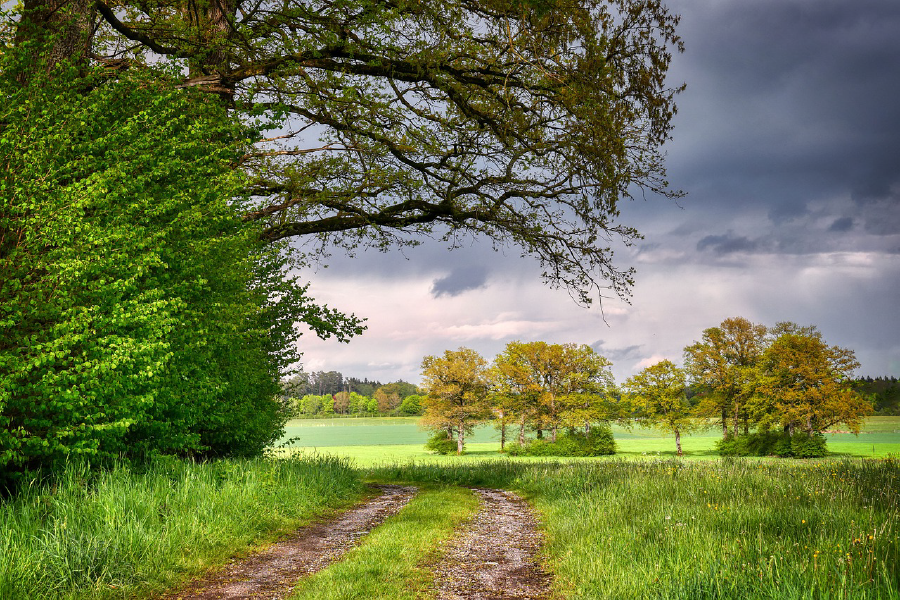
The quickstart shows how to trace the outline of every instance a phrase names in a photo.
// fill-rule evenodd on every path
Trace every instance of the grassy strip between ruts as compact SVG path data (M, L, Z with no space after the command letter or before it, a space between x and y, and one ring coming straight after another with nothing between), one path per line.
M364 538L362 544L349 552L341 561L310 577L301 580L292 599L339 600L368 599L400 600L421 598L431 583L429 561L436 559L440 543L453 535L455 528L474 514L479 505L479 499L472 491L464 488L423 484L419 494L398 514L390 518Z
M199 464L177 460L159 460L139 472L123 465L95 472L72 464L52 485L37 485L0 504L0 596L3 600L132 598L150 596L221 563L236 553L246 552L249 546L269 541L330 510L347 505L365 492L357 476L344 460L325 457L296 458L285 460L232 460Z
M447 464L397 464L370 469L366 475L380 481L430 481L513 489L530 499L540 511L548 539L547 554L558 597L593 599L812 599L838 598L898 600L900 591L900 466L894 459L827 461L809 463L732 460L683 462L675 461L515 462L511 461Z

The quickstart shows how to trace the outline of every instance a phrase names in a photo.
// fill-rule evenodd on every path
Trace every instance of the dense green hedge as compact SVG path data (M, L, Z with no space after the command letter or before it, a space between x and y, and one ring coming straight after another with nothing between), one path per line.
M752 434L737 436L731 436L716 443L717 452L723 456L771 456L801 458L816 458L828 455L825 437L819 433L812 434L798 433L792 435L781 432L758 432Z
M615 454L616 447L611 428L602 426L592 427L588 434L578 431L568 431L558 436L556 443L543 439L536 439L528 441L523 445L516 442L506 445L506 452L511 456L596 456Z
M441 455L455 454L458 450L458 443L456 439L450 439L445 431L441 430L436 432L425 444L426 449ZM465 444L462 448L465 449Z

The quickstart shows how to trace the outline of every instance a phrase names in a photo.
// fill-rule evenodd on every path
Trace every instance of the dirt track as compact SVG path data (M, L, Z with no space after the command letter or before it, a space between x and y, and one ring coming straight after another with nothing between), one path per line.
M482 507L472 520L458 536L444 543L445 553L435 567L436 596L441 600L498 600L502 599L535 600L549 597L550 575L541 569L536 558L543 540L537 530L534 515L526 502L514 494L502 490L475 489L482 499Z
M536 558L542 543L532 510L520 497L502 490L475 489L482 499L481 507L474 517L460 528L454 537L444 542L440 556L435 560L433 593L439 600L537 600L549 597L550 575L541 569ZM159 600L286 599L300 578L318 571L338 560L368 533L408 503L418 490L413 486L377 485L380 495L341 514L333 520L321 522L302 529L292 536L244 559L236 560L223 569L163 597Z
M407 486L377 485L382 495L346 511L333 520L316 524L302 529L293 536L245 559L235 561L225 568L203 579L195 581L174 593L164 596L163 600L281 599L287 597L301 577L318 571L337 560L371 530L396 513L416 494L418 488Z

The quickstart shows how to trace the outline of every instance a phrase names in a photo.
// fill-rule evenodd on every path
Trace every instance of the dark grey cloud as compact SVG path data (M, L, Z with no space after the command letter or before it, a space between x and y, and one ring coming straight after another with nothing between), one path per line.
M900 234L900 204L895 200L891 199L863 207L862 211L864 220L864 228L866 232L876 236L891 236Z
M686 53L674 58L672 83L688 82L688 89L680 99L673 144L669 148L670 181L690 192L684 206L708 211L727 203L730 211L759 207L777 224L805 215L811 202L840 194L859 202L885 199L900 181L900 77L900 3L895 0L755 0L751 2L704 2L673 0L669 5L683 16L680 32L686 43Z
M632 345L621 347L606 347L606 341L600 340L591 344L591 348L601 355L607 358L615 364L621 361L635 360L644 357L644 352L642 351L643 345Z
M729 254L739 252L753 252L757 250L760 245L758 241L752 240L745 236L737 236L731 232L721 235L710 235L703 238L698 242L696 247L698 251L711 250L719 254Z
M853 218L849 217L841 217L834 220L834 221L828 229L828 231L833 232L845 232L849 231L853 228L854 222Z
M454 269L449 275L434 280L431 290L433 297L437 298L443 296L455 297L464 292L485 287L487 279L487 270L481 266L467 266Z

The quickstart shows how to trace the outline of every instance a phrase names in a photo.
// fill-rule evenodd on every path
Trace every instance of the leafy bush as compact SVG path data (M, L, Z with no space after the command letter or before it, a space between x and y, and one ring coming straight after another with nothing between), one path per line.
M827 455L826 441L823 435L819 433L812 434L798 433L792 436L786 433L780 432L764 431L747 435L731 436L716 443L717 452L723 456L770 456L804 458L813 458L822 457Z
M426 449L441 455L455 454L458 448L457 441L448 437L446 431L439 431L432 436L425 445Z
M113 80L102 69L84 74L65 64L49 75L35 68L25 83L15 76L28 55L0 51L0 281L0 486L13 486L29 472L60 470L72 458L87 457L96 463L119 456L142 458L156 453L209 456L253 456L279 437L286 415L277 395L281 373L298 359L296 321L306 321L319 335L341 335L348 322L334 321L332 310L311 304L280 247L260 243L258 226L241 223L243 176L229 166L242 155L251 132L234 122L214 96L174 88L165 73L128 72Z
M811 435L805 434L796 434L791 437L791 446L792 456L796 458L817 458L826 456L828 452L826 446L825 436L820 433L815 433Z
M558 456L598 456L615 454L616 448L611 428L600 426L593 427L588 434L578 431L571 430L559 435L555 443L545 439L536 439L528 441L523 445L516 442L506 445L506 453L511 456L539 456L543 457Z

